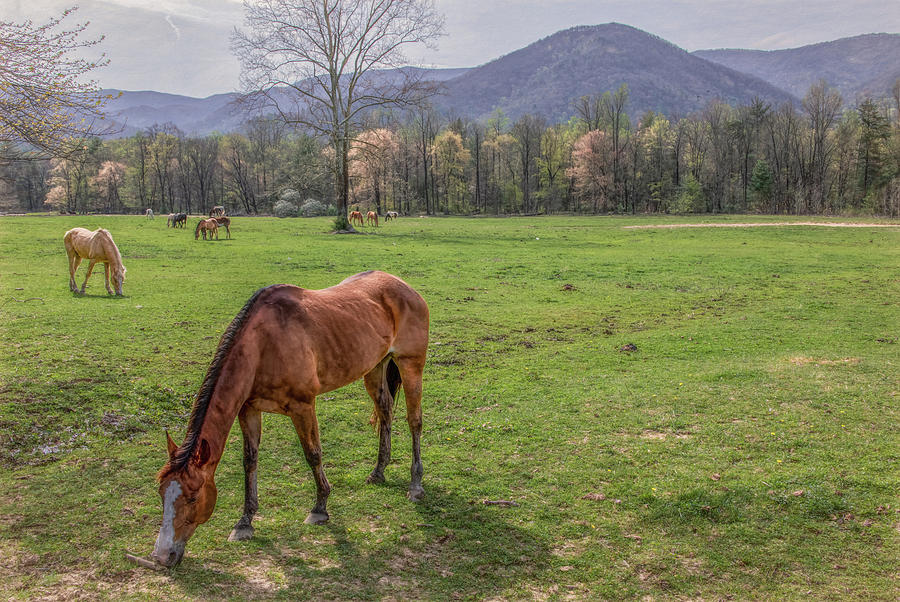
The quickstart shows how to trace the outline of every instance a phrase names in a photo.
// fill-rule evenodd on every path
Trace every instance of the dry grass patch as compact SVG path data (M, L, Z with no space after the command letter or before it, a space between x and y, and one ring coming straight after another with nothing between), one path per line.
M789 359L790 363L797 366L803 366L811 364L821 366L844 365L857 365L861 362L860 358L853 357L836 359L819 359L803 356L796 356Z

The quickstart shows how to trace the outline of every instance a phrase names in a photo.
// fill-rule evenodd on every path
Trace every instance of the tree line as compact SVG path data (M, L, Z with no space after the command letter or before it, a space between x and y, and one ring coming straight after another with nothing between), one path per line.
M412 214L667 213L714 213L833 214L858 213L900 216L900 79L887 99L866 98L848 109L839 93L822 82L813 85L800 104L771 105L761 100L735 107L713 100L701 111L681 118L648 112L633 122L627 113L628 87L578 99L569 122L550 125L542 116L526 114L513 121L498 111L485 121L444 117L429 109L373 112L351 138L346 169L351 208ZM248 121L239 133L187 136L172 125L158 125L123 139L85 139L64 157L40 161L12 162L1 167L8 189L3 201L5 210L126 213L139 211L204 213L213 205L225 205L231 213L270 214L278 201L289 200L298 205L308 198L332 204L338 185L333 146L319 135L287 126L282 119L257 117Z

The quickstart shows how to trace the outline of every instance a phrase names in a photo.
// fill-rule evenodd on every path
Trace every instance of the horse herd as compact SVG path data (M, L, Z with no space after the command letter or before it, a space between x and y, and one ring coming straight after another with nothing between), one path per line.
M351 211L348 220L351 226L354 225L364 226L364 221L362 213L359 211ZM379 215L374 211L368 211L365 220L365 225L375 226L379 226ZM389 221L392 219L396 219L399 217L399 213L395 211L389 211L385 213L384 221Z
M105 265L106 287L109 294L113 294L110 284L111 275L116 295L122 295L122 286L126 269L122 264L121 256L109 232L102 228L92 232L83 228L75 228L65 233L64 242L68 258L70 277L70 289L74 292L83 294L88 280L96 263L101 262ZM231 238L230 232L231 218L226 215L224 206L214 206L210 212L210 217L200 220L195 228L195 240L202 238L206 240L218 239L218 231L220 227L225 227L227 238ZM172 213L167 216L167 227L178 228L185 228L188 216L186 213ZM83 259L89 259L89 266L84 282L79 290L75 281L75 273ZM349 224L364 225L363 214L359 211L350 211ZM366 225L379 226L379 215L374 211L368 211L365 220ZM383 221L389 221L400 217L397 211L387 211ZM152 209L148 208L144 213L148 220L155 217Z
M423 467L420 454L422 377L428 343L429 313L425 300L403 280L383 272L371 271L354 275L327 289L309 290L286 284L269 285L253 294L225 331L194 402L184 442L179 447L166 432L168 459L157 476L163 509L162 522L150 560L126 554L126 558L150 568L172 568L181 562L188 539L212 515L217 496L214 476L234 420L238 419L243 435L245 481L243 513L229 536L230 541L248 540L254 535L252 521L258 509L257 464L262 412L284 414L292 420L316 486L316 500L304 523L321 525L330 519L326 507L331 487L325 475L315 406L317 396L364 378L365 388L374 403L373 421L377 429L379 444L375 466L366 482L385 483L384 471L391 461L391 430L394 402L402 385L413 448L407 497L417 502L423 498ZM70 290L82 293L95 263L105 263L107 292L121 294L125 271L121 256L108 230L73 228L63 236L70 267ZM79 292L73 276L82 259L90 259L88 273ZM228 224L225 213L200 221ZM169 221L173 228L187 220L174 213Z

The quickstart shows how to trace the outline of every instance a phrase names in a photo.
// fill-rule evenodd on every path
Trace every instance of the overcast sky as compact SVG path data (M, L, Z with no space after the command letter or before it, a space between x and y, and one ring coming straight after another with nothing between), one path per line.
M408 57L415 63L444 67L475 67L567 27L619 22L653 33L687 50L714 48L783 49L867 33L900 33L900 2L893 0L436 0L437 8L446 15L446 36L440 39L437 52L420 51ZM101 47L112 63L96 74L102 86L130 90L153 90L201 97L237 89L239 66L229 50L230 32L244 23L241 0L0 0L0 20L17 22L27 18L41 23L73 3L79 5L76 21L91 21L87 32L93 37L107 36Z

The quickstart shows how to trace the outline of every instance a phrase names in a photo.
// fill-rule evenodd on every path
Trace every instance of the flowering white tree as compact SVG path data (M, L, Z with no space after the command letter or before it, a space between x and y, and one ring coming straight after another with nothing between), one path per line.
M64 156L72 151L74 141L113 130L104 120L103 106L110 97L103 95L97 81L84 81L84 77L96 68L106 65L108 61L102 57L96 61L85 60L76 55L102 41L80 39L88 24L78 24L66 29L62 22L74 12L74 8L40 26L28 21L17 23L0 20L0 160L34 156Z

